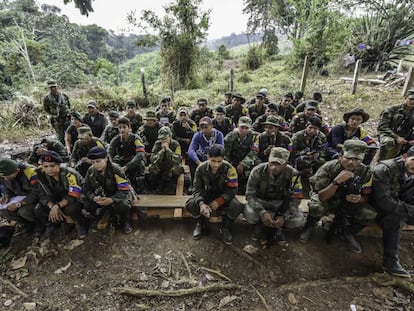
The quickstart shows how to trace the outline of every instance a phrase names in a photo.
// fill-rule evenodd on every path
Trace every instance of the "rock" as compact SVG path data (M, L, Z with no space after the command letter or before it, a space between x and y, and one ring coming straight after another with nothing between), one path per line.
M255 254L258 250L258 248L253 246L254 245L249 244L247 245L243 248L243 252L244 251L247 253L253 255L251 254Z
M65 272L70 268L71 264L70 260L69 263L65 266L61 267L54 271L55 274L61 274Z
M170 283L168 282L170 281L165 280L161 283L161 287L165 289L168 288Z
M73 239L75 240L71 240L68 244L64 246L64 249L69 250L71 250L83 244L84 242L83 240L77 239Z
M9 299L4 302L4 306L8 307L12 305L13 304L13 300Z
M294 294L293 293L289 293L288 295L288 299L289 301L292 305L296 305L297 304L297 300Z
M161 258L161 256L157 254L154 254L154 257L156 260L160 260Z
M36 306L36 303L32 302L25 302L27 303L23 303L23 305L26 311L27 310L35 310Z
M145 273L141 273L139 278L141 282L142 281L148 281L148 277Z
M97 268L101 267L103 263L101 262L103 261L97 260L95 263L95 267Z
M16 270L21 268L24 267L27 261L27 256L22 256L24 257L19 258L16 260L12 261L10 265L13 270Z
M238 298L237 296L227 296L223 298L220 301L218 308L219 309L223 308L224 306Z

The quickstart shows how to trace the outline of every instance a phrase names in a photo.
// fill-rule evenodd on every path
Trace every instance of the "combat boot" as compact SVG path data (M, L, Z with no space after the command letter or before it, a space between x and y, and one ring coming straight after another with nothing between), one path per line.
M253 230L251 236L251 240L255 241L267 239L266 238L264 231L264 227L260 220L258 223L253 225Z
M349 232L344 232L343 236L344 238L348 243L351 251L357 254L359 254L362 252L362 248L360 244L355 238L353 234Z
M79 239L81 239L85 238L88 232L87 226L82 222L76 221L75 224L75 226Z
M315 227L318 220L318 219L308 215L306 224L300 235L299 241L302 243L307 243L309 240L314 227Z
M206 233L207 231L207 222L205 217L204 216L200 216L194 230L193 231L193 239L197 240L201 239L202 235Z
M222 236L222 241L226 244L231 245L232 243L232 235L231 228L233 221L233 220L226 216L224 216L223 221L223 225L221 229L220 228L220 232Z
M286 244L286 239L284 235L283 231L280 227L279 229L276 229L274 235L274 239L278 245L283 246L287 245Z
M391 257L384 257L383 264L383 270L388 273L394 276L406 278L410 278L411 276L409 272L404 269L401 265L399 261L398 256L395 256Z

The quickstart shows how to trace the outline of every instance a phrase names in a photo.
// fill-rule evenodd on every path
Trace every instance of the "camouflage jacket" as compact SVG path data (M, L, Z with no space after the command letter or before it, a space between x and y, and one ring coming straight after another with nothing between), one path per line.
M267 107L264 103L262 107L260 107L255 103L248 106L248 114L252 121L252 122L256 122L255 121L259 116L264 115Z
M114 137L119 134L119 130L118 126L108 125L105 129L101 137L101 140L108 144L109 144Z
M328 156L327 149L327 138L323 133L319 131L317 135L312 138L308 136L305 129L294 134L292 138L293 150L293 156L295 157L304 155L310 152L319 152L320 157Z
M63 144L59 141L58 140L48 139L46 143L42 146L44 144L35 144L33 149L29 157L29 163L32 164L38 164L40 157L41 156L37 154L37 149L43 147L49 150L57 152L62 158L64 162L68 162L69 161L69 157L67 151L67 150Z
M373 196L376 204L375 205L378 210L387 213L395 214L402 217L414 217L414 205L409 204L401 199L402 194L403 196L402 190L406 188L405 185L412 181L412 180L405 178L405 166L404 161L401 157L379 162L374 168L373 175Z
M85 179L84 187L82 196L82 200L86 199L92 201L95 196L101 196L110 197L117 203L127 199L130 189L130 185L125 175L122 171L119 165L112 163L108 161L107 169L106 167L104 174L102 174L94 169L92 165L88 170Z
M261 214L265 211L263 206L259 203L258 199L269 201L278 200L283 200L290 192L293 182L295 186L292 193L292 198L303 198L303 193L300 178L297 176L298 172L288 164L286 167L279 175L275 176L268 171L268 163L261 163L255 167L251 172L248 179L246 191L246 199L249 205L255 210Z
M399 136L403 137L407 139L411 139L413 129L414 125L414 108L409 112L404 111L404 104L388 107L381 113L379 122L377 130L380 135L389 136L395 138Z
M257 153L258 133L251 131L249 131L247 135L242 140L239 135L238 129L234 129L232 132L228 133L224 139L225 155L225 160L231 163L236 168L241 163L245 168L249 168L253 167L257 158Z
M57 96L53 96L50 92L44 97L43 102L43 104L45 112L58 119L68 119L70 115L70 104L68 96L64 93L58 92Z
M287 107L282 106L279 102L278 107L278 114L282 117L283 117L286 122L290 123L295 113L295 106L294 108L291 104Z
M259 135L258 138L258 155L261 161L263 162L267 162L268 160L268 154L267 157L264 153L264 152L268 146L272 145L276 147L281 147L285 148L291 152L293 148L291 138L286 135L279 131L279 132L274 135L268 135L264 132Z
M103 113L99 112L97 115L93 116L92 115L88 113L84 115L83 119L83 123L87 124L91 129L94 137L101 137L104 130L108 124L108 121L106 117Z
M216 174L213 174L210 169L209 161L205 161L196 169L194 182L193 185L193 196L197 205L202 201L208 204L215 199L220 206L221 206L231 201L237 193L238 185L238 178L236 170L231 164L224 160L223 163Z
M201 111L200 109L196 109L191 112L190 118L196 123L197 127L198 127L200 119L206 116L213 118L214 116L213 110L211 108L207 107L205 111Z
M124 115L123 117L128 119L130 122L131 128L133 133L137 133L137 129L138 131L139 127L141 127L143 123L143 119L141 115L138 113L136 113L132 116L127 115L129 114Z
M168 171L172 168L181 164L181 148L179 143L175 140L171 140L169 146L169 150L164 152L162 149L162 144L161 140L157 140L153 148L151 158L151 164L156 166L162 171Z
M141 138L143 143L145 146L145 152L150 154L155 143L158 138L158 131L162 126L158 121L154 127L150 127L145 124L144 124L139 128L137 133L140 138Z
M238 123L239 118L242 116L246 116L248 112L248 109L245 107L241 105L238 107L234 107L234 105L232 104L225 106L226 113L226 117L230 118L235 125L239 124Z
M87 154L90 149L96 146L105 148L105 144L98 138L92 136L92 140L87 144L86 144L81 140L77 140L74 145L70 160L70 162L76 165L82 158L86 157Z
M118 162L119 159L122 162L127 166L128 170L133 169L139 166L144 157L145 153L145 147L140 138L137 134L129 133L127 140L123 140L122 136L123 135L119 134L113 138L109 146L108 150L108 154L110 158L114 161Z
M183 127L182 125L182 121L178 120L173 121L172 130L174 139L175 139L180 142L180 140L185 139L191 139L193 136L196 131L197 133L197 126L195 122L190 119L186 122L188 122L190 128Z
M217 123L219 122L214 118L212 121L213 127L218 130L225 136L234 129L234 124L233 124L231 119L227 117L226 116L221 124Z
M302 113L296 114L293 118L290 124L290 132L295 133L305 129L306 128L309 117L304 112ZM322 122L321 131L326 134L330 131L328 126L321 116L317 114L314 115L318 117L322 120Z

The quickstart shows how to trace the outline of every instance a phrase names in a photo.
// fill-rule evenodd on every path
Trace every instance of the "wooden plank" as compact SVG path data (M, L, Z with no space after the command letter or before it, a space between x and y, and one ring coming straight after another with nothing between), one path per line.
M407 78L406 78L402 92L402 96L405 97L408 90L409 89L410 89L413 84L414 80L413 67L410 67L407 74Z

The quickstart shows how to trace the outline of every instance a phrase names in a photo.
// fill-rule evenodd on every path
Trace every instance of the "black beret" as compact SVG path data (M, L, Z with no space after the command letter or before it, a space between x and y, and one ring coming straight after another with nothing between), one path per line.
M42 163L43 162L49 162L58 163L62 163L64 162L61 156L56 152L51 150L47 150L42 154L40 159Z
M225 114L226 112L225 108L223 106L219 106L218 107L217 106L215 110L217 113L221 113Z
M275 103L271 103L267 105L267 109L269 109L277 111L279 110L277 105Z
M309 126L310 125L311 125L315 126L320 127L322 126L322 122L321 118L320 118L317 116L313 116L309 118L307 122Z
M92 160L99 159L103 159L107 157L107 153L106 149L102 147L97 147L97 146L90 149L87 154L87 158Z

